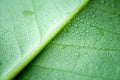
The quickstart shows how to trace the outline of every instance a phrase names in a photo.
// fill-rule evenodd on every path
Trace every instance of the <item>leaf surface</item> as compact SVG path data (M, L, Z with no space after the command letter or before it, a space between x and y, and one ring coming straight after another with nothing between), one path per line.
M119 2L120 4L120 0L92 0L88 6L81 12L77 15L75 17L56 37L50 43L40 54L17 78L16 76L16 80L67 80L120 80L120 29L120 7Z
M37 55L39 51L41 51L48 42L53 38L72 17L83 7L84 7L88 0L44 0L10 0L12 1L6 0L0 0L0 80L9 80L11 79L21 71L33 58Z

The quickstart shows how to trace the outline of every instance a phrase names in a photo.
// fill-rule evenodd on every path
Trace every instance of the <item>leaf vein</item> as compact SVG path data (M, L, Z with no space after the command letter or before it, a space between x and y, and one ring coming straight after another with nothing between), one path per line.
M65 46L69 46L81 48L91 49L96 50L109 51L120 51L119 49L115 49L103 48L99 48L87 46L82 46L73 44L69 44L57 42L53 42L51 43L61 45Z
M8 8L8 11L10 14L11 21L13 25L13 32L15 39L17 43L18 48L20 52L21 56L23 56L22 51L20 47L20 45L16 36L15 26L16 26L13 20L14 20L10 10Z
M37 64L33 64L30 66L33 66L44 69L50 70L54 70L60 72L62 72L71 73L75 75L77 75L81 76L79 75L88 77L93 78L97 78L105 80L110 80L110 79L98 76L89 75L83 74L76 72L68 70L61 69L48 67L44 66L41 66Z
M36 14L34 4L33 6L33 1L31 0L31 5L34 12L34 16L35 22L36 23L39 34L40 37L42 37L42 33L40 29L39 28L38 19Z

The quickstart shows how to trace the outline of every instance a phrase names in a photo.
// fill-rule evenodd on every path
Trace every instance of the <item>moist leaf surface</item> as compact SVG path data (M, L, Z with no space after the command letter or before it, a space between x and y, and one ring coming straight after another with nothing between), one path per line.
M9 80L13 78L16 75L33 59L38 53L61 29L78 11L89 1L87 0L43 0L10 0L12 1L6 0L0 0L0 80L8 79Z
M20 73L18 77L15 78L18 80L46 80L120 80L120 29L120 4L119 6L120 0L92 0L89 5L72 20L50 43L40 54L21 74Z

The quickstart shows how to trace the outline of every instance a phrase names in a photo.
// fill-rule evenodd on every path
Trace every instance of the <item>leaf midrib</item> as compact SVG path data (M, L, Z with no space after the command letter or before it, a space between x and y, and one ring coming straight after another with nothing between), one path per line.
M74 18L77 13L86 6L89 1L90 0L85 0L87 1L83 4L82 5L82 6L76 8L73 13L69 16L67 16L69 17L65 19L64 22L63 22L59 25L57 25L59 26L52 31L54 32L49 33L52 35L47 36L46 40L42 41L34 50L32 50L30 54L33 54L31 55L28 54L28 57L27 54L25 58L24 56L22 60L20 61L23 62L23 63L18 64L15 68L11 70L12 71L7 74L7 77L5 77L6 80L13 79L19 72L20 74L20 70L21 72L25 67L26 66L33 60L44 47L59 33L57 32L60 32L64 26L70 22L72 18ZM38 27L38 23L36 22L37 27Z

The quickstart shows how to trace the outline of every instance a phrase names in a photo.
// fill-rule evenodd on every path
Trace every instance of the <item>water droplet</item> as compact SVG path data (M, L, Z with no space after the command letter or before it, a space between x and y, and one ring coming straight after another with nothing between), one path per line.
M68 57L68 55L66 54L63 56Z
M87 34L85 32L81 34L84 36Z
M96 15L92 15L93 19Z
M112 8L116 6L115 5L114 3L110 3L112 4L110 5Z
M90 13L85 14L88 16L90 16Z
M85 16L81 16L84 18L85 18Z
M77 17L76 20L77 21L79 21L81 19Z
M101 0L101 4L105 4L105 0Z
M35 13L33 11L29 10L25 10L24 9L23 14L27 16L29 15L33 15Z
M104 34L104 32L102 28L97 28L100 35L103 36Z
M61 45L60 48L63 49L66 47L63 45Z
M38 78L38 75L36 74L33 76L36 78Z
M75 55L78 59L80 56L80 54L79 53L75 53Z
M58 80L56 77L55 80Z
M87 24L86 20L84 23Z

